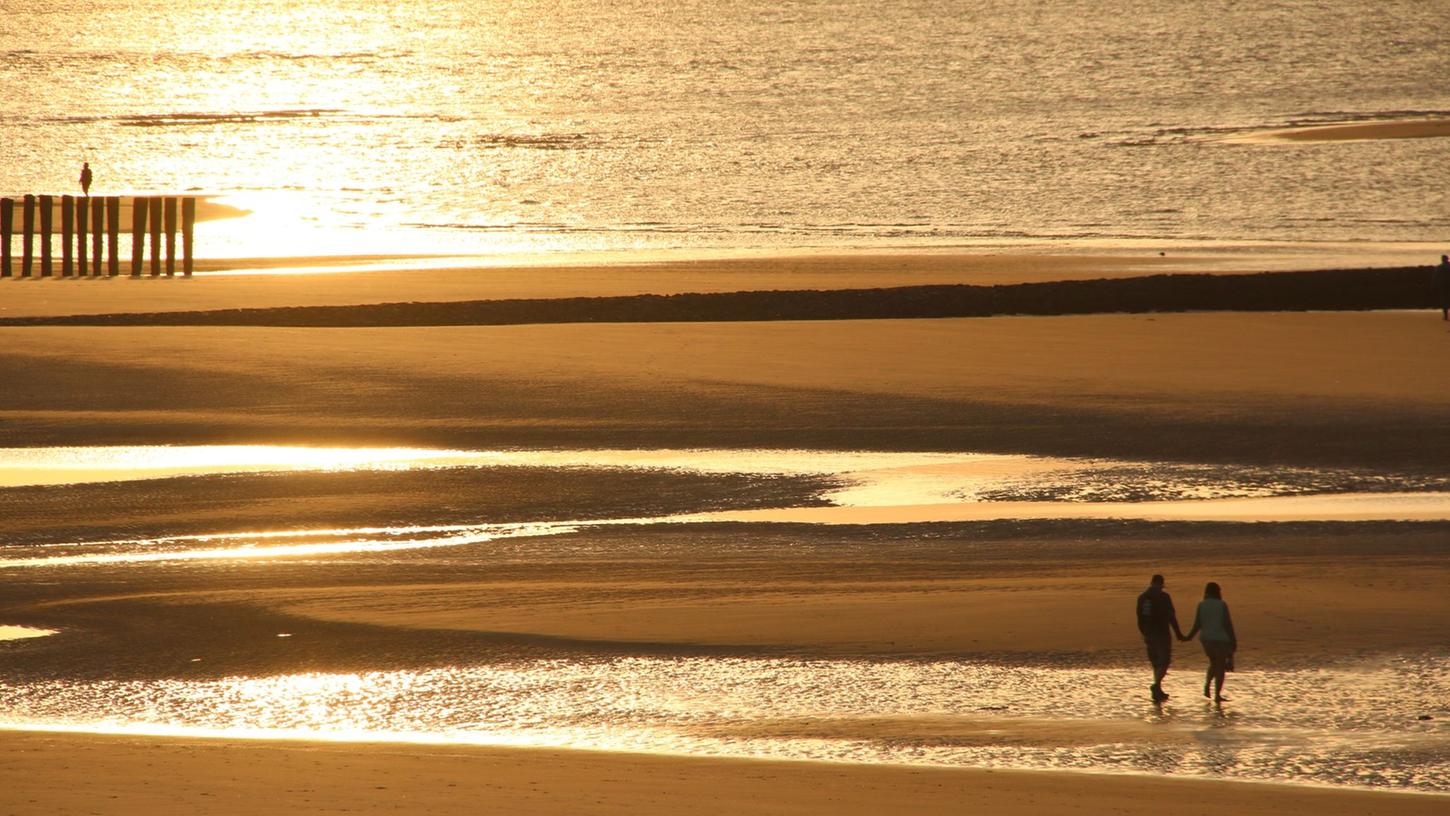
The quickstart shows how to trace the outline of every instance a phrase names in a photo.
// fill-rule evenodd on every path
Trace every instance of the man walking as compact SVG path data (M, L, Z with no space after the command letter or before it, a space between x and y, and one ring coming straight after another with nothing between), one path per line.
M1170 595L1164 591L1164 576L1155 573L1150 580L1150 586L1136 598L1138 628L1144 639L1148 657L1154 673L1154 681L1149 690L1155 703L1167 700L1170 696L1162 690L1162 680L1166 676L1171 660L1173 636L1183 638Z
M89 197L89 191L92 181L92 172L89 166L88 162L83 162L83 167L79 177L79 182L85 196Z

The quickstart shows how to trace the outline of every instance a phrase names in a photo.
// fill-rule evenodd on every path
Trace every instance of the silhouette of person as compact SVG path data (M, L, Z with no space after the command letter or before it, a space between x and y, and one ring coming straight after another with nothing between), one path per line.
M1204 598L1198 605L1193 626L1183 640L1190 640L1201 631L1200 642L1209 661L1203 692L1205 697L1209 696L1210 682L1214 685L1213 699L1217 702L1227 700L1222 695L1226 672L1231 665L1237 646L1237 641L1227 604L1222 599L1221 589L1216 582L1208 582L1205 587Z
M1138 628L1144 639L1148 658L1154 673L1154 681L1150 689L1154 702L1166 701L1170 697L1161 687L1171 662L1172 635L1176 634L1182 640L1183 635L1178 622L1171 598L1164 590L1164 576L1155 573L1151 578L1149 587L1138 596L1136 605Z
M92 180L92 172L89 166L88 162L83 162L83 167L79 177L79 182L85 196L89 197L89 191Z
M1435 267L1432 279L1436 305L1442 310L1442 320L1450 321L1450 256L1442 255L1440 263Z

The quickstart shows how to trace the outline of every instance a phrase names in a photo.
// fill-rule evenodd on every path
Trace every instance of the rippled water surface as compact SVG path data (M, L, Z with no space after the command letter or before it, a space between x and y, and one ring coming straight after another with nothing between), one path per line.
M29 545L7 542L0 531L0 568L330 555L458 546L506 538L563 534L584 526L733 521L780 523L862 524L1031 519L1125 519L1223 521L1380 520L1450 520L1450 485L1440 480L1386 473L1307 469L1206 466L992 454L751 449L559 450L465 450L338 448L257 445L251 446L136 446L0 449L0 486L52 486L59 490L76 483L263 472L527 466L535 467L675 470L699 473L804 474L833 477L840 485L821 494L830 505L720 511L651 518L573 519L523 524L466 524L247 531Z
M30 545L7 542L0 532L0 568L324 555L458 546L505 538L567 533L583 525L651 524L724 521L837 524L862 524L1013 519L1114 519L1229 521L1369 520L1450 520L1450 483L1385 473L1305 469L1204 466L992 454L751 449L565 450L464 450L337 448L255 445L251 446L136 446L0 449L0 486L54 486L90 482L262 472L528 466L532 467L679 470L699 473L804 474L834 477L841 485L822 494L830 505L720 511L655 518L575 519L524 524L468 524L249 531Z
M439 525L292 530L172 536L54 544L0 546L0 569L95 564L136 564L209 560L236 560L383 552L460 546L517 537L564 534L573 531L577 525L543 522L524 524Z
M151 732L539 745L800 759L1165 773L1450 791L1450 662L1444 656L1400 659L1295 671L1242 671L1229 676L1229 702L1217 707L1197 695L1198 674L1188 671L1170 676L1171 702L1158 708L1148 703L1144 670L1016 667L951 661L903 662L726 658L662 658L568 659L404 672L291 675L223 680L79 683L47 682L0 686L0 711L10 727L54 727ZM1141 699L1122 692L1143 686Z
M1411 0L1291 3L1058 0L1035 2L681 0L666 4L629 0L395 0L193 0L150 15L129 0L8 0L0 17L0 193L71 191L82 159L92 162L99 192L206 190L257 215L202 225L198 238L206 256L419 251L507 252L599 249L785 247L1142 238L1429 242L1450 237L1443 180L1450 138L1384 139L1339 143L1237 143L1227 139L1291 125L1443 118L1450 112L1450 53L1443 45L1450 7Z

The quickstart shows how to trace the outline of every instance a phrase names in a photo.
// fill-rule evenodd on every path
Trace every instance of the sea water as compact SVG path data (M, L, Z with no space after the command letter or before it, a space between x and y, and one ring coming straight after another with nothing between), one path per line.
M824 477L831 483L812 501L758 509L723 510L658 517L577 518L519 523L416 524L229 531L76 541L23 541L0 532L0 571L44 567L306 557L458 547L482 542L567 534L584 527L627 525L641 528L688 523L866 524L1004 520L1079 519L1262 522L1313 521L1441 521L1450 519L1450 484L1440 478L1389 472L1057 458L1014 454L786 449L457 450L400 448L337 448L275 445L0 448L0 487L47 487L58 492L85 483L206 477L224 474L519 467Z
M1450 730L1446 726L1450 663L1443 654L1377 658L1318 667L1241 671L1230 676L1231 701L1217 706L1196 695L1197 672L1176 681L1174 701L1159 707L1148 702L1144 669L1016 666L957 660L934 661L744 657L570 657L420 670L297 674L205 680L26 681L0 684L0 727L178 735L545 746L852 762L1133 772L1390 788L1444 793L1450 790Z
M99 193L200 191L257 214L201 225L198 241L208 257L429 250L480 253L669 249L793 249L1106 240L1430 242L1450 240L1445 171L1450 165L1450 138L1382 139L1331 143L1256 143L1233 138L1293 125L1450 117L1450 5L1412 0L1242 3L1223 0L898 1L600 0L195 0L162 8L121 0L6 0L0 26L0 195L74 191L80 163L90 161Z

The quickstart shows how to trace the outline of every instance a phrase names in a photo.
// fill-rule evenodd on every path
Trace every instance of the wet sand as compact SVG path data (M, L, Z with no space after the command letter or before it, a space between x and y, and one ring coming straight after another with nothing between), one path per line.
M1124 609L1152 569L1166 571L1185 620L1204 579L1223 582L1240 622L1241 670L1253 673L1382 664L1402 654L1444 653L1450 644L1438 622L1449 571L1444 524L1229 525L1038 522L1034 523L842 528L725 525L597 528L542 538L482 543L438 551L147 567L101 565L30 570L0 613L5 620L56 627L61 633L7 648L7 676L22 685L57 675L104 683L169 678L185 682L316 672L402 671L482 662L585 661L643 656L666 661L745 657L858 661L946 659L1082 671L1101 666L1145 674L1137 636ZM201 742L170 737L25 736L20 764L53 762L62 770L133 779L137 764L186 768L190 795L238 796L276 782L271 765L304 755L337 764L335 786L396 774L366 807L376 812L413 800L405 766L445 752L451 764L439 772L458 785L487 776L493 786L472 803L512 807L513 786L492 763L545 757L525 788L551 804L592 796L624 809L589 773L603 761L626 788L645 782L624 769L657 762L659 771L719 781L714 774L770 775L777 764L482 748ZM1067 749L1116 739L1173 746L1139 720L1025 719L1015 710L974 727L971 711L935 724L928 718L798 721L774 726L827 739L966 740ZM852 777L846 807L878 807L869 779L895 774L908 787L920 772L876 766L792 765L806 778L780 777L759 791L766 813L795 800L774 786L810 785L813 773ZM1200 796L1199 789L1149 777L1087 777L1079 790L1084 813L1117 812L1118 796ZM1443 803L1443 797L1363 799L1357 792L1315 792L1316 807L1355 812ZM1196 644L1181 645L1166 687L1192 710L1204 660ZM1039 774L985 775L1002 782L1003 806L1043 805ZM945 789L921 791L923 808L960 806L965 793L951 782L977 787L981 770L936 778ZM1255 812L1301 812L1310 790L1270 787L1284 795ZM290 791L318 806L332 789L298 784ZM684 795L663 787L662 813ZM48 808L66 805L53 793L36 797ZM1223 781L1225 797L1239 796L1240 783ZM94 764L75 761L76 751L98 756ZM1231 677L1231 694L1247 681Z
M1450 383L1427 375L1447 336L1439 321L1424 313L1209 314L796 323L517 326L384 329L156 328L0 328L0 442L11 444L334 441L371 444L853 447L982 450L1382 467L1444 475L1450 451ZM586 653L964 656L1029 663L1137 665L1140 647L1124 607L1152 571L1164 571L1184 611L1205 579L1221 581L1241 623L1245 659L1283 666L1449 647L1439 623L1449 569L1443 525L1164 525L1112 522L797 529L727 524L646 532L624 527L452 552L340 559L343 575L294 559L137 572L119 567L44 570L6 600L4 623L56 624L62 634L6 645L9 670L30 677L62 670L93 677L245 673L422 665L483 649ZM14 734L5 738L7 799L15 811L251 812L261 796L295 810L583 812L877 812L910 801L913 811L956 811L975 802L994 812L1130 812L1427 813L1442 810L1446 798L1153 778L738 761L557 751ZM156 483L6 495L20 534L38 538L105 531L210 530L287 515L336 523L425 517L435 489L473 497L443 509L455 517L485 510L560 518L577 498L598 512L626 514L662 485L593 483L533 503L494 484L306 476ZM1193 691L1202 655L1187 645L1171 680ZM351 297L347 275L306 283L322 301ZM681 485L670 509L690 508L714 491ZM189 650L210 637L226 645L198 669ZM533 473L524 483L552 492L573 478ZM295 651L277 650L277 631L294 633ZM737 494L746 505L764 495L743 484Z
M1049 665L1138 666L1140 639L1123 611L1154 571L1166 573L1186 629L1205 581L1218 580L1238 613L1245 665L1297 667L1381 655L1450 649L1440 618L1450 566L1446 523L1354 523L1240 524L1031 521L849 527L729 524L584 527L577 532L339 559L336 569L307 559L268 558L239 567L227 560L165 568L102 564L28 569L38 582L16 587L0 610L6 622L72 631L10 658L9 670L39 676L58 660L103 673L134 674L130 661L186 675L246 672L259 660L275 672L369 667L370 632L391 631L389 652L406 666L461 647L479 659L525 644L586 654L697 653L986 660ZM116 630L119 621L144 621L121 657L104 660L85 654L87 629ZM197 620L209 631L258 631L200 665L187 663L198 644ZM1190 693L1205 662L1197 644L1181 645L1175 682ZM309 645L301 652L276 652L275 631L292 631ZM539 505L532 518L563 514Z
M521 543L533 564L497 568L483 581L463 573L441 583L396 567L395 586L294 587L194 593L197 601L246 600L276 612L324 621L420 629L501 633L558 638L615 649L631 643L843 656L976 657L1033 661L1062 655L1099 664L1136 663L1141 644L1131 627L1107 627L1153 571L1169 571L1186 629L1205 580L1218 580L1238 608L1259 613L1241 628L1256 665L1294 664L1408 650L1450 648L1450 641L1437 622L1450 569L1443 524L1363 525L1306 524L1268 534L1251 526L1003 523L959 526L861 528L843 531L721 525L672 533L625 529ZM1197 644L1182 645L1180 660L1190 679L1204 661ZM719 555L690 555L702 547Z
M483 810L517 814L597 813L666 814L875 814L906 809L914 813L960 813L965 806L1000 814L1082 813L1159 814L1273 813L1312 816L1403 816L1442 813L1445 797L1143 777L705 759L599 752L445 746L217 741L12 732L4 737L0 760L7 770L7 811L15 814L168 813L252 814L262 800L270 810L297 813L383 813L472 814Z

